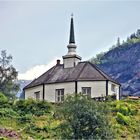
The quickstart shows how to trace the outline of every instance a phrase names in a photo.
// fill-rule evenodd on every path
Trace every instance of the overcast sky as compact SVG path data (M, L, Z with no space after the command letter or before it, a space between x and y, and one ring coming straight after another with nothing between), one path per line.
M88 1L81 0L61 1L49 1L45 0L41 1L40 0L30 1L25 0L19 1L0 1L0 50L7 50L7 54L12 54L13 58L13 64L20 74L28 73L30 70L30 75L37 72L32 72L31 70L35 69L41 71L42 68L44 71L54 64L56 59L61 57L67 53L67 48L69 37L70 16L72 12L74 15L74 19L75 33L76 43L78 47L77 52L85 61L100 52L108 50L116 41L118 36L122 39L126 39L129 34L136 32L137 29L140 29L140 1L120 1L122 0L116 1L96 1L92 0ZM22 75L23 80L25 75ZM29 78L31 79L35 77Z

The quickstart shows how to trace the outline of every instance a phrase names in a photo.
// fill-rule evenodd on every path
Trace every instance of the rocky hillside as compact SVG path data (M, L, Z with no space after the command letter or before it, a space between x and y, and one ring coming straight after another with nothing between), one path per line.
M138 30L136 34L132 34L130 37L129 36L125 42L124 40L122 44L121 44L118 38L117 44L112 47L109 51L104 53L98 54L96 58L92 58L91 60L92 62L97 64L100 68L110 75L122 84L122 94L125 95L136 95L140 96L140 35L139 37L140 30Z

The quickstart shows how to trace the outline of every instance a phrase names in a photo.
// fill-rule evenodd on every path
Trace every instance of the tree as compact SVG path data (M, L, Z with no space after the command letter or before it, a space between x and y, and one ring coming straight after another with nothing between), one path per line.
M4 93L4 94L10 98L14 97L16 93L19 89L19 85L15 83L17 82L15 82L17 79L18 73L15 68L11 65L12 57L13 56L9 55L7 57L7 54L5 50L3 50L1 51L0 62L0 91Z
M109 50L109 51L115 49L116 47L116 45L112 45L111 49L110 47Z
M60 114L62 113L62 118L63 122L60 126L60 130L59 132L62 139L64 138L65 139L113 139L112 131L110 126L109 119L107 114L109 109L107 109L105 103L97 102L93 100L81 95L76 95L74 96L69 96L64 102L61 107L61 110L59 110Z
M138 29L136 35L139 39L140 37L140 29Z
M101 64L102 63L102 59L101 61L102 57L106 54L103 52L100 53L95 56L97 57L94 57L89 60L91 63L97 64Z
M137 37L135 33L134 33L130 35L130 39L136 39Z
M120 42L120 38L118 36L116 47L119 47L121 45Z

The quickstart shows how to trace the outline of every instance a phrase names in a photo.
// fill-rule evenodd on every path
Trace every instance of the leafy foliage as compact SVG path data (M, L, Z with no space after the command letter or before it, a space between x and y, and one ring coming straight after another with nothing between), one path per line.
M97 53L96 57L90 58L92 59L88 60L94 64L101 64L102 63L101 59L105 54L106 53L102 52L98 54Z
M13 118L17 116L18 116L18 114L10 108L0 108L0 116L2 117L6 117Z
M135 138L140 139L140 121L138 122L137 133L137 137Z
M27 99L29 100L19 100L15 101L13 105L13 109L21 115L29 114L39 116L49 113L51 113L51 109L52 109L50 104L44 101L36 101L32 99Z
M105 106L105 104L97 102L87 98L88 97L82 96L77 95L75 96L71 96L66 99L63 104L61 109L63 122L60 126L60 132L61 138L72 139L111 139L113 138L112 131L109 124L107 113L107 109Z
M8 100L6 96L1 92L0 93L0 106L1 106L6 103L8 102Z
M140 121L140 101L128 100L121 100L123 101L118 101L110 102L109 105L111 107L112 113L112 126L116 134L116 138L119 139L122 137L128 139L136 139L138 137L139 131L138 125Z
M22 116L18 118L18 122L21 123L30 123L32 119L32 115L28 114L24 114L26 115L22 115Z
M117 122L123 125L129 125L130 121L130 120L129 116L126 116L119 112L117 112L117 117L116 118Z
M121 138L128 139L140 139L140 101L128 100L117 101L113 101L109 100L105 102L98 102L88 98L84 96L80 96L68 97L64 103L60 104L51 104L44 101L37 101L30 99L28 100L10 101L1 93L0 96L0 131L5 128L10 135L11 135L15 132L18 138L25 139L62 139L60 138L69 139L69 138L76 139L123 139ZM5 135L1 135L1 139L11 139Z
M12 57L13 56L9 55L7 56L6 52L4 49L2 52L1 50L0 63L0 91L4 93L6 96L10 97L10 98L14 96L15 94L19 89L19 85L15 83L15 81L17 78L18 73L15 68L11 65Z

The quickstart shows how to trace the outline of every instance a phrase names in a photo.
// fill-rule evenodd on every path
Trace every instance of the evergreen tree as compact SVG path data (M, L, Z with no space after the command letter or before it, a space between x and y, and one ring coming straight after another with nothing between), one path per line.
M120 42L120 38L118 36L116 47L119 47L121 45Z
M136 35L139 39L140 37L140 29L138 29Z
M7 55L6 51L4 50L1 51L0 62L0 91L4 93L4 94L10 98L13 98L18 90L19 90L19 85L14 82L18 79L17 78L18 73L15 68L11 65L12 57L11 55Z

